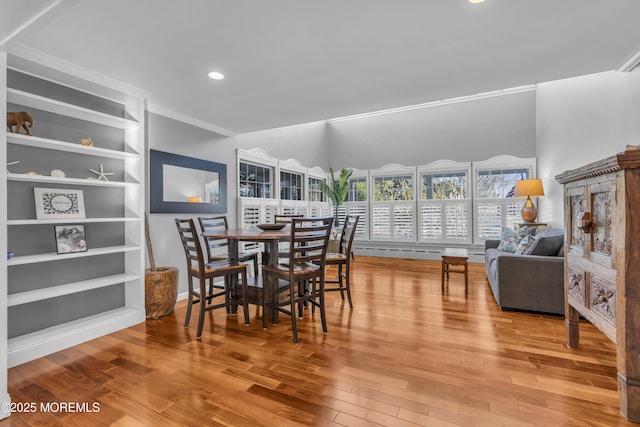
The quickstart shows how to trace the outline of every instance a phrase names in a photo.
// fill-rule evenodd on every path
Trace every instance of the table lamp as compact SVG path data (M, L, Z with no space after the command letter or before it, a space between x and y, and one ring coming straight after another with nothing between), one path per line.
M516 181L515 193L515 197L528 197L521 211L521 216L524 222L534 222L537 217L537 209L530 197L544 196L544 192L541 179L525 179L523 180Z

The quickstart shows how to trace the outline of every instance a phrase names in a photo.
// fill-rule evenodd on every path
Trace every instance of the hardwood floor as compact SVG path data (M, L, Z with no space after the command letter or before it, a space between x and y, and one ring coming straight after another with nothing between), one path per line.
M203 425L282 426L294 425L397 426L423 425L430 426L607 426L632 425L619 414L614 344L590 324L581 325L580 350L567 349L563 318L518 312L501 312L492 297L482 264L470 264L469 296L465 297L463 275L452 275L447 293L440 294L440 262L363 257L356 257L353 270L353 312L337 293L328 293L329 334L323 334L317 311L314 320L308 309L299 324L300 345L293 344L289 317L283 316L280 324L263 330L254 306L251 310L251 326L246 327L241 317L227 318L222 309L208 315L202 340L195 340L195 315L188 330L182 327L186 304L179 302L174 313L8 370L9 391L14 402L29 404L75 402L88 405L74 409L93 409L92 403L99 403L99 412L55 412L15 413L0 426L190 426Z

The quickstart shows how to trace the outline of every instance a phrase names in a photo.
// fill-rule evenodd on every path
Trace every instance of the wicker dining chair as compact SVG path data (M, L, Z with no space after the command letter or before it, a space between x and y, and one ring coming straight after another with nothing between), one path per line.
M239 304L243 306L245 324L249 326L249 317L247 293L247 273L245 264L232 263L227 260L217 260L206 263L193 219L175 219L175 221L186 256L188 280L188 303L184 326L186 329L189 325L193 305L199 305L196 338L201 338L203 328L205 311L226 307L228 313L236 311ZM224 288L220 289L212 286L214 279L219 277L224 277ZM219 297L224 297L224 302L215 304L211 302ZM194 288L194 280L198 281ZM241 275L241 281L236 280Z

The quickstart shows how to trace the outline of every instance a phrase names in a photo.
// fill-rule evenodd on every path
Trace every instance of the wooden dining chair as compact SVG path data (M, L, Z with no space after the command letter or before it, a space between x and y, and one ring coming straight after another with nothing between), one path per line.
M337 266L337 279L325 279L325 284L337 284L337 286L325 286L325 292L334 291L339 291L342 299L344 302L344 293L346 292L350 308L353 309L350 281L351 271L351 262L353 258L352 246L359 218L357 215L347 215L343 227L339 244L339 251L336 253L328 253L326 259L326 266Z
M290 224L293 218L302 218L305 216L302 214L274 214L274 224ZM289 253L289 245L286 241L279 244L278 255L279 259L288 257ZM269 264L269 261L267 257L263 255L264 265Z
M207 257L209 262L213 261L229 259L228 248L229 244L227 239L220 239L204 237L206 245ZM229 230L227 218L224 214L220 216L206 217L198 217L200 228L202 232L209 231L214 231L222 229ZM258 276L259 272L258 252L240 252L238 255L238 262L247 262L251 261L253 264L253 269L255 276ZM214 253L221 249L225 249L223 253Z
M196 303L199 307L196 338L200 338L202 334L205 312L219 308L226 308L228 313L235 313L240 302L243 307L245 324L249 326L249 317L247 293L247 273L245 264L232 263L227 259L211 261L206 263L193 219L175 219L175 221L186 256L188 280L188 303L184 326L186 329L189 325L192 308ZM223 290L212 286L214 279L220 277L224 277L224 285ZM224 297L224 302L215 304L211 301L219 297ZM239 274L242 281L237 280ZM194 280L198 281L194 288Z
M273 282L278 283L282 281L288 283L288 297L284 300L271 297L269 302L276 311L289 315L292 320L293 338L295 343L299 343L296 314L297 307L299 317L302 317L303 308L306 303L319 308L323 331L327 333L324 290L325 264L329 237L333 220L333 217L320 217L316 218L291 218L291 232L289 240L289 253L285 263L280 263L276 265L262 265L264 283L271 287Z

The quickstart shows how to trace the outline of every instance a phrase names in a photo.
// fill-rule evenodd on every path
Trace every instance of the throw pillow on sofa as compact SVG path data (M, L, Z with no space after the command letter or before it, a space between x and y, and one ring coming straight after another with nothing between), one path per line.
M536 227L522 227L514 230L506 227L502 227L502 231L499 245L497 249L503 251L515 253L518 246L525 236L532 235L535 231Z
M517 248L515 252L516 255L520 255L525 254L534 243L536 238L532 235L526 235L521 241Z
M549 230L535 236L533 244L530 247L524 254L531 255L556 256L564 242L564 232L561 230Z

